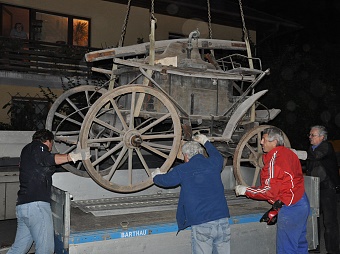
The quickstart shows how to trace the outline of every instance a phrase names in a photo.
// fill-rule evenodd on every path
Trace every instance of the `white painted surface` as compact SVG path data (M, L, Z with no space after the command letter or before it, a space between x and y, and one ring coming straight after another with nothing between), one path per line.
M5 157L20 157L20 154L23 147L32 141L32 137L34 133L34 131L0 131L0 158Z

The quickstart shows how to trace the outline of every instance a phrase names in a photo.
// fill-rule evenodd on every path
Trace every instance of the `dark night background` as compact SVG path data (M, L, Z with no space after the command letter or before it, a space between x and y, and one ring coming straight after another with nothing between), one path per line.
M340 139L340 84L339 80L340 66L340 41L339 36L340 14L340 1L286 1L248 0L243 1L243 5L298 23L303 27L289 31L280 28L268 38L261 41L266 35L257 35L256 56L261 58L264 69L270 68L271 74L258 84L256 90L269 89L269 91L260 101L269 108L281 108L281 112L270 124L281 128L287 135L293 147L297 149L306 149L309 143L307 136L311 125L324 125L328 130L328 140Z

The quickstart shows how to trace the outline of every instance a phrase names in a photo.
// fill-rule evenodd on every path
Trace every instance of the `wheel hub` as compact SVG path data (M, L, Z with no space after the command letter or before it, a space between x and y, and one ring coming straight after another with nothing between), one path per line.
M135 148L140 147L143 141L143 140L139 132L135 130L131 130L127 132L126 132L124 136L124 141L126 146L130 148Z

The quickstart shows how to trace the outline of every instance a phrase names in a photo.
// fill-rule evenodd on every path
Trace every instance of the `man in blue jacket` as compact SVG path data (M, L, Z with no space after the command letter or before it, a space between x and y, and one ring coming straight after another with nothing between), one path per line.
M223 169L223 158L216 148L210 143L205 135L200 134L194 137L194 141L186 142L182 147L182 151L184 158L184 163L173 168L173 169L164 175L158 168L152 173L154 184L164 187L172 187L180 185L181 188L176 217L179 231L191 226L192 242L192 254L206 253L230 254L230 228L228 220L230 216L228 207L221 178L221 172ZM208 157L203 156L204 150L201 144L205 147Z

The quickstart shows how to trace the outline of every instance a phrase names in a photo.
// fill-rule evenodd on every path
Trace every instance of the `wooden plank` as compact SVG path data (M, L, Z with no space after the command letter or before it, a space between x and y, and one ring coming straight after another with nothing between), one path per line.
M149 41L145 43L139 44L123 47L116 48L112 48L101 50L95 51L85 54L86 61L91 62L118 57L134 56L148 53L150 44ZM193 41L193 45L197 45L198 49L218 49L235 50L239 50L246 51L246 46L244 42L236 41L223 40L211 39L199 39ZM174 39L176 40L171 40L155 41L155 52L163 52L170 43L176 42L187 43L188 39Z
M255 78L253 75L249 76L245 76L240 74L234 73L230 73L222 71L216 70L209 70L209 71L194 69L173 67L169 66L164 66L160 65L151 66L147 64L141 63L135 61L119 59L120 58L115 58L114 63L128 66L133 67L140 67L144 69L148 69L164 73L173 74L184 76L189 76L199 78L210 78L228 80L240 80L248 82L255 80Z

